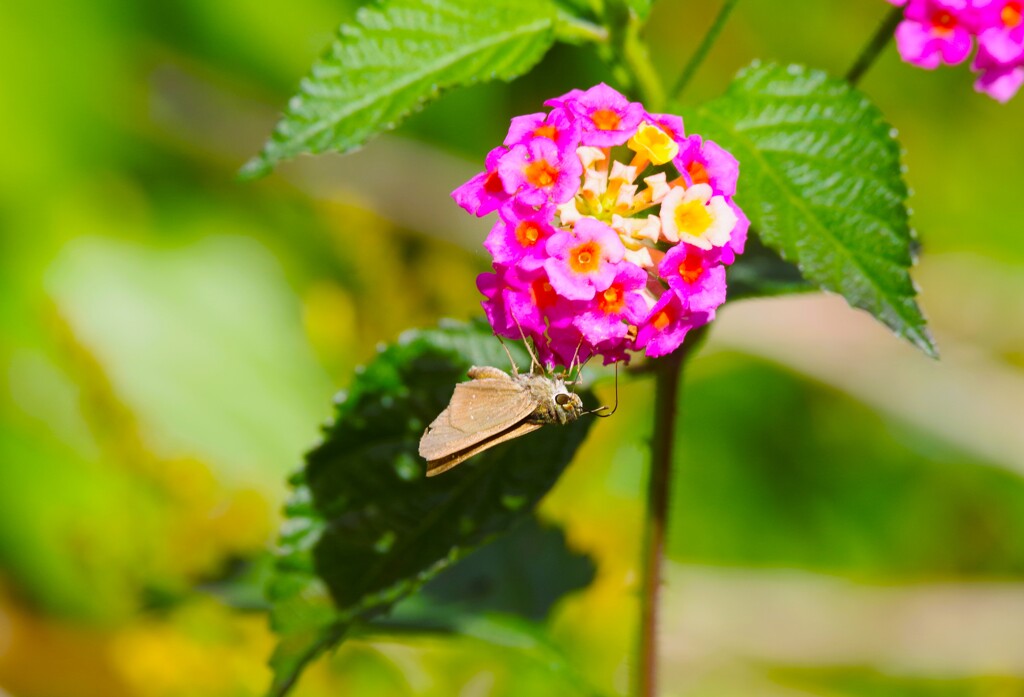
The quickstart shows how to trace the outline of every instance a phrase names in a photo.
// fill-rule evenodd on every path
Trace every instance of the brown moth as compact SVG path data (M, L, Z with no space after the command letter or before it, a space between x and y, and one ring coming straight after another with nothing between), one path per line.
M494 367L471 367L468 372L469 381L457 384L449 404L426 429L419 443L419 453L427 462L427 477L441 474L484 450L552 423L565 424L576 420L583 412L582 402L579 396L567 390L564 379L533 373L519 374L513 365L513 375Z

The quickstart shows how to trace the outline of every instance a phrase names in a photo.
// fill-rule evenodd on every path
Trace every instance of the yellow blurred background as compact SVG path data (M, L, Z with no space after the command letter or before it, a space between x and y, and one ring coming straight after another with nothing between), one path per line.
M349 0L199 1L69 0L57 6L12 0L0 4L0 130L4 144L0 167L0 694L15 697L163 697L261 694L270 681L265 661L273 645L259 592L291 473L357 365L405 328L480 314L473 277L489 265L481 243L491 223L462 214L447 193L475 172L514 114L537 111L543 99L608 78L591 49L557 46L541 67L519 82L455 91L354 155L300 158L255 184L235 181L236 169L257 150L302 74L357 4ZM1024 228L1021 211L1024 96L1005 106L974 93L966 67L928 72L902 65L891 46L861 84L900 132L923 250L915 276L943 358L933 363L833 296L737 302L723 310L687 377L662 632L664 695L1024 695ZM545 626L563 666L535 647L489 636L357 638L314 664L295 695L518 695L625 694L629 682L652 385L640 380L622 386L617 417L602 422L542 508L542 516L565 526L570 546L596 562L595 583L558 604ZM841 75L888 8L881 0L744 0L685 99L690 103L720 94L734 71L754 58L809 64ZM672 81L718 8L704 3L660 0L648 30L656 66Z

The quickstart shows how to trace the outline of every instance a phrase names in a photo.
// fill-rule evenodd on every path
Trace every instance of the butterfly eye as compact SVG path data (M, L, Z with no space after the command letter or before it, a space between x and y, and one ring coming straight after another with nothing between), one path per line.
M555 402L560 406L564 406L570 401L570 397L568 394L560 393L555 396Z

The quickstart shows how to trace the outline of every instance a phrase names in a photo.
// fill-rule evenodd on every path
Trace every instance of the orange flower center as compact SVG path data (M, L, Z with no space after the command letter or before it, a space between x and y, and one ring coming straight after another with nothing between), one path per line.
M687 170L693 184L708 184L710 183L708 174L706 169L700 162L694 161L687 165Z
M598 294L597 298L599 307L604 314L617 314L622 312L625 302L624 303L625 296L621 286L614 284L602 293Z
M532 132L535 137L544 137L554 141L558 134L557 128L549 124L545 124L538 127Z
M667 311L663 309L652 319L652 324L656 330L663 331L671 322L671 316Z
M704 204L699 200L693 200L679 205L674 212L676 225L679 232L697 236L702 235L712 224L712 218Z
M546 278L538 278L532 282L530 288L531 298L535 306L542 310L554 305L557 299L556 293L554 289Z
M1000 19L1007 28L1013 28L1019 25L1024 17L1024 3L1012 1L1006 3L1001 12Z
M608 109L598 109L591 113L591 119L595 126L599 130L617 130L620 124L620 118L618 114L612 110Z
M589 274L597 271L600 264L600 247L596 241L588 241L570 250L569 259L569 264L572 271L579 274Z
M535 245L541 236L541 230L539 224L533 221L522 221L516 226L515 235L517 240L521 246L526 247Z
M686 283L691 284L695 283L704 271L701 255L692 252L687 254L683 261L678 268L678 273Z
M525 169L525 175L530 184L537 188L547 188L553 185L558 175L558 170L545 160L536 160L529 163Z
M943 36L950 34L956 27L956 20L952 13L944 10L940 10L934 14L931 19L933 32Z

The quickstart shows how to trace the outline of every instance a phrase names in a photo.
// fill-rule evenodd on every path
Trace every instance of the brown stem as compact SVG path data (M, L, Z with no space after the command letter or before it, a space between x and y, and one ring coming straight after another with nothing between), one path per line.
M689 332L684 344L676 352L649 362L656 380L654 426L652 438L651 471L649 482L642 565L641 605L637 663L635 673L635 697L655 697L657 688L658 622L661 579L666 535L674 447L684 365L694 350L702 344L708 329L707 324Z
M657 361L654 427L652 442L652 464L648 490L648 502L643 553L641 604L636 693L637 697L655 697L656 691L658 644L658 619L662 563L668 512L669 490L680 380L685 354L682 349Z
M846 74L847 81L856 86L864 75L891 40L895 29L902 20L904 11L902 7L893 7L888 12L851 67Z

